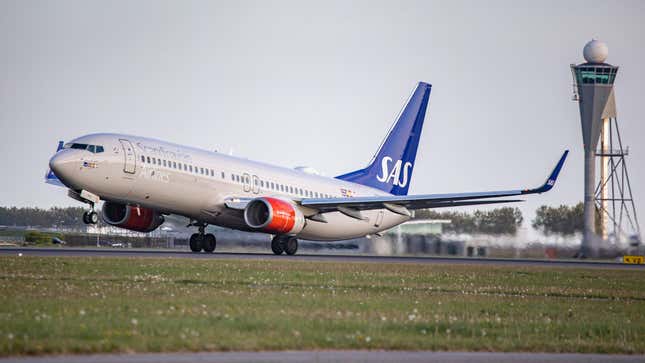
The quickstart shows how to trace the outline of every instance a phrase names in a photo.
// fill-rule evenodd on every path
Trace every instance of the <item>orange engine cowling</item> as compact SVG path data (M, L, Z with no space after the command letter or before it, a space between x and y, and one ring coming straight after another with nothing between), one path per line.
M156 211L152 209L111 202L104 202L102 209L102 219L107 223L111 225L130 230L141 232L151 232L161 225L164 221L163 216Z
M302 230L305 223L305 219L303 213L294 205L288 201L276 198L268 197L263 197L254 199L248 203L244 211L244 216L246 224L251 228L274 234L296 234Z

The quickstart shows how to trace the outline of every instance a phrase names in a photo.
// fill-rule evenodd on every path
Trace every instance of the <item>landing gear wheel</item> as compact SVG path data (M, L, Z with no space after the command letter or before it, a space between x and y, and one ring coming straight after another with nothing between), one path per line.
M204 252L211 253L215 250L216 246L216 239L214 235L209 233L210 234L205 234L203 240L203 248Z
M83 217L82 218L84 223L87 224L97 224L98 222L98 214L94 211L88 211L83 213Z
M298 246L298 242L296 237L290 237L288 238L287 238L284 244L284 251L285 251L287 255L293 255L297 252Z
M203 235L196 233L191 235L189 243L191 251L194 252L199 252L202 250L203 246L203 239L204 241Z
M98 214L94 211L90 211L88 215L88 220L90 223L91 224L97 224L98 222Z
M271 248L274 254L279 255L280 255L284 252L282 240L279 236L275 236L272 240L271 244Z

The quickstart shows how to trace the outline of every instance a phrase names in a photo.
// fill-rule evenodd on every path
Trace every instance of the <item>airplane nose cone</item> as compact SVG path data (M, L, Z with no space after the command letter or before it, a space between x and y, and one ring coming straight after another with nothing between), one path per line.
M78 160L74 157L73 153L70 153L65 150L63 150L54 155L50 160L49 163L50 168L53 172L64 184L69 185L70 180Z

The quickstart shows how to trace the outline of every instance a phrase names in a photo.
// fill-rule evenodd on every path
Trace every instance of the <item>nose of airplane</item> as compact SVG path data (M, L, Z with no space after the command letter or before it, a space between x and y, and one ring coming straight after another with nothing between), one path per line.
M67 150L62 150L57 153L50 159L49 164L50 168L53 172L64 184L68 185L71 181L73 173L79 161L78 157L75 157L74 152L70 152Z

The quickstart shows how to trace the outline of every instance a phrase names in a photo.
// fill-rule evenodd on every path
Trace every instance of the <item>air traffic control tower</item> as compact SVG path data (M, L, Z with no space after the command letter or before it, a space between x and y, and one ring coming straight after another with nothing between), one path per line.
M628 242L634 247L640 243L640 232L625 162L629 150L623 147L618 127L614 87L618 67L605 63L608 55L608 49L606 44L597 40L592 40L585 45L583 53L586 62L578 65L572 64L571 69L574 80L574 99L579 105L584 151L584 228L580 256L591 257L597 254L599 248L608 247L608 243ZM599 165L599 182L596 183L596 164Z

